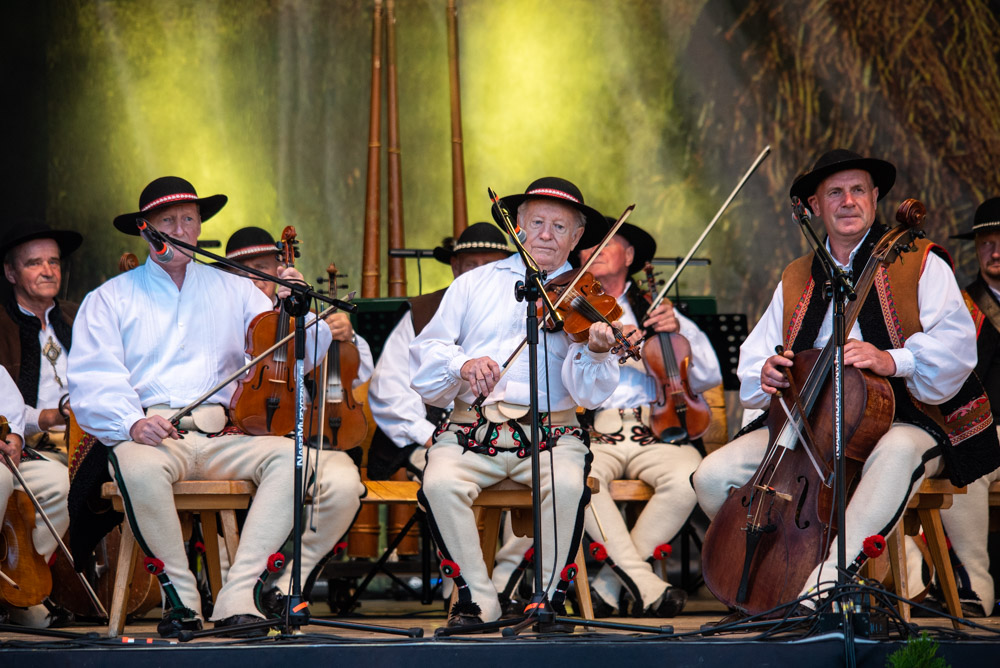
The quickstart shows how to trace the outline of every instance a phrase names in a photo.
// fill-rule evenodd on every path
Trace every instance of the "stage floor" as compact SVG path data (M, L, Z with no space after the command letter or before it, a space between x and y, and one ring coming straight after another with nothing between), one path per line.
M767 625L735 633L705 635L702 626L719 620L727 611L717 602L701 593L691 598L683 614L669 620L612 618L606 621L642 624L656 629L660 623L672 626L674 632L657 635L579 626L573 634L524 634L515 638L503 637L500 632L451 638L436 638L433 631L446 625L442 602L426 606L410 601L364 600L357 616L337 620L403 629L422 628L422 639L360 630L305 626L297 636L249 639L198 638L185 643L161 640L156 633L158 610L127 626L123 639L105 639L105 628L78 624L62 630L79 633L95 632L99 637L70 639L46 638L28 633L0 632L0 663L37 668L50 665L97 666L177 665L168 652L182 650L182 659L217 668L280 665L316 660L359 661L368 668L373 666L474 665L478 668L496 665L511 666L526 661L570 661L574 667L625 662L638 665L667 662L671 667L724 665L735 662L756 666L786 666L791 662L808 661L811 668L827 665L845 665L845 644L842 632L814 633L805 638L802 628L772 634L773 626ZM1000 653L1000 617L975 620L983 629L967 628L956 634L946 618L913 618L913 623L933 636L939 644L938 653L955 668L966 665L994 665ZM857 639L852 650L858 666L884 666L887 655L904 645L897 633L890 640ZM322 617L330 612L324 603L310 608L313 616Z

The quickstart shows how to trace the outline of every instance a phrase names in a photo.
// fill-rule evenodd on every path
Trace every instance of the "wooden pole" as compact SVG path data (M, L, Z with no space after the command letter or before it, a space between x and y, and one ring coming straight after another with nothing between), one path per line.
M395 24L395 0L387 0L386 5L387 12L386 19L388 67L388 150L388 245L389 249L400 249L405 247L401 184L401 157L400 153ZM389 257L388 262L388 297L405 297L407 293L405 266L405 259Z
M382 31L383 0L375 0L373 22L369 146L368 159L361 292L363 298L374 298L380 296L380 169L381 105Z
M456 0L449 0L447 8L448 53L450 88L453 195L453 236L457 239L468 225L461 114L457 14Z

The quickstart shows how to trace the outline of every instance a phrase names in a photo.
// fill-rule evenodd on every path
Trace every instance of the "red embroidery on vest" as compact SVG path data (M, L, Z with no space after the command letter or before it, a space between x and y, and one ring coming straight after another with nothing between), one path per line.
M879 269L875 279L875 284L883 317L894 349L902 348L906 338L897 313L889 281L889 276L887 267L883 265Z
M794 342L799 332L809 303L814 289L814 282L811 275L803 293L798 302L790 320L788 329L786 333L786 348L792 348Z

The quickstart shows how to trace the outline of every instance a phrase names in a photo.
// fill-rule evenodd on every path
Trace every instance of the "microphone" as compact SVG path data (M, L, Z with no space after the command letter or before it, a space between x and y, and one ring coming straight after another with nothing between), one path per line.
M173 248L162 239L157 231L149 226L146 220L137 217L136 222L141 236L149 243L152 248L152 256L157 262L162 263L170 262L173 258L174 252Z
M495 221L506 231L507 227L504 223L504 220L514 231L514 235L522 245L526 240L526 232L520 228L516 220L511 220L509 212L501 202L492 188L488 188L488 193L493 203L491 212Z
M791 200L792 206L793 218L801 225L808 225L811 220L811 216L803 203L798 196L792 196Z
M519 226L515 220L514 226L515 234L518 240L523 244L526 240L527 235L525 231L521 228Z

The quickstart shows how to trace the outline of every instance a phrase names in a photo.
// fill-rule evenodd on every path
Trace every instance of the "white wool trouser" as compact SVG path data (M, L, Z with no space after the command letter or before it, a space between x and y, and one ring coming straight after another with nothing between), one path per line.
M656 547L671 540L683 526L698 501L689 478L702 460L696 448L690 445L673 445L651 440L651 435L636 418L630 409L621 414L621 429L613 435L599 434L592 439L591 448L593 456L591 475L600 482L600 491L592 496L591 507L584 515L584 527L591 540L602 542L609 557L622 572L620 577L606 562L592 580L593 589L605 603L617 607L623 577L630 580L641 595L643 607L649 607L659 600L669 585L655 573L647 559L652 556ZM610 482L617 479L636 479L647 483L654 491L630 532L609 491Z
M847 559L849 563L861 554L865 538L874 535L886 536L898 522L909 500L926 478L937 474L941 468L941 458L934 450L936 444L932 436L920 427L895 422L879 440L863 466L861 478L846 508L844 533ZM740 487L750 479L763 459L767 448L768 429L759 429L742 436L707 456L694 474L693 479L698 501L710 519L717 514L728 497L731 489ZM816 588L821 591L837 583L837 544L833 541L826 560L817 566L808 578L802 594L808 593Z
M294 443L285 437L233 435L211 437L196 431L188 431L179 439L165 439L159 446L150 446L130 441L122 442L110 449L111 470L125 501L126 515L140 545L149 557L162 560L164 573L175 593L165 592L167 602L173 609L186 608L201 616L200 596L185 553L180 523L174 502L172 484L184 480L249 480L256 484L257 489L243 528L237 553L214 606L213 619L218 620L241 614L262 616L254 601L254 585L266 569L269 556L281 548L291 531L293 517Z
M478 605L484 622L496 620L502 615L497 590L486 570L472 505L482 489L508 478L524 485L531 485L531 458L517 455L521 445L509 423L481 426L480 433L495 425L498 432L493 440L476 433L478 443L489 442L493 449L492 454L474 452L460 444L453 423L428 450L420 498L429 516L433 533L445 558L455 562L460 570L460 577L468 587L472 602ZM562 435L552 449L541 452L540 461L543 577L550 599L558 581L561 570L575 558L580 529L580 516L585 498L589 451L581 439L572 435Z

